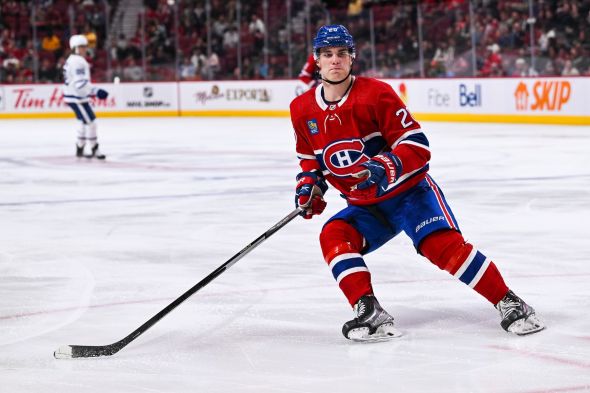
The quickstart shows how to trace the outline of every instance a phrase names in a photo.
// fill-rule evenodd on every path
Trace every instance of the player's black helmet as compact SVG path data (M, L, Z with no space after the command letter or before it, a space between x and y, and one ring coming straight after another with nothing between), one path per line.
M313 50L314 56L317 60L321 48L330 47L347 47L353 59L355 56L355 46L353 38L345 27L341 25L325 25L319 29L316 36L313 41Z

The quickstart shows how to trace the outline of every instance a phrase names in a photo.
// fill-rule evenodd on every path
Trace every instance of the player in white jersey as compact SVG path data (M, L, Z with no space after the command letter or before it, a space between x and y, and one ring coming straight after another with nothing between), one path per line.
M80 157L84 156L90 158L105 159L105 155L100 152L97 140L96 117L90 105L89 101L91 97L95 96L100 99L106 99L108 95L107 91L93 87L91 83L90 70L89 64L84 57L88 47L88 42L85 36L81 35L73 35L70 39L69 43L72 52L66 61L63 68L64 78L63 94L65 102L71 107L80 123L77 134L76 152L76 156Z

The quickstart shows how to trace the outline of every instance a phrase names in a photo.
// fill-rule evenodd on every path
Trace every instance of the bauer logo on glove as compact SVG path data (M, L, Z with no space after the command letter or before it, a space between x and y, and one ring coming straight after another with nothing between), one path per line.
M351 188L354 190L363 190L375 185L377 186L376 195L380 196L387 192L392 184L398 179L402 171L402 164L400 159L394 153L386 152L379 155L373 156L370 160L365 162L358 167L358 171L352 174L352 176L363 180Z

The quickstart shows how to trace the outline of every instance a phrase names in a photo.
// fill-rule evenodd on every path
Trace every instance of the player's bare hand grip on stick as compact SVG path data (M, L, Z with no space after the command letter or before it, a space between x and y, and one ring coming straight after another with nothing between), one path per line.
M183 294L154 316L124 338L112 344L100 346L74 345L66 345L59 348L54 352L54 357L58 359L67 359L71 358L109 356L115 354L143 333L191 296L205 286L247 254L291 221L301 213L302 208L296 208L285 217L212 272L206 277Z

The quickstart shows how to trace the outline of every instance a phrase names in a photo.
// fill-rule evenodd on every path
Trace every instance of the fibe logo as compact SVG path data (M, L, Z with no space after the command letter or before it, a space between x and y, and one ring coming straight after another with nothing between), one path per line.
M469 91L467 86L464 84L459 84L459 102L461 107L465 106L469 106L473 107L478 106L482 106L482 90L480 84L475 84L473 91Z
M432 88L428 88L428 102L429 106L441 107L448 107L450 104L450 95L444 92L441 93L438 89Z
M533 85L530 93L527 85L521 81L518 85L515 91L515 104L517 110L550 111L560 111L563 105L568 102L571 94L571 84L567 81L536 81ZM529 107L529 98L531 98L531 102Z

